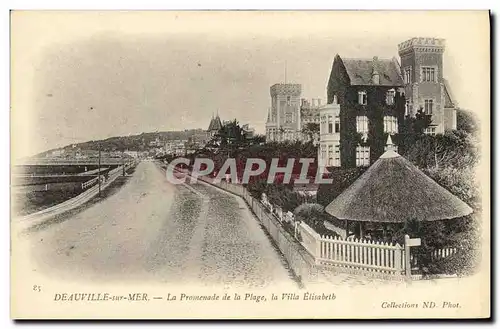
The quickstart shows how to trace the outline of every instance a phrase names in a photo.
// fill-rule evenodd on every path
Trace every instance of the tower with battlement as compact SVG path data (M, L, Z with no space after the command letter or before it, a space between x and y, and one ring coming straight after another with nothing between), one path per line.
M418 110L422 109L426 114L431 115L432 123L426 132L430 134L442 133L446 130L456 129L456 105L451 95L451 91L446 80L443 77L444 70L443 63L443 54L445 50L445 39L415 37L403 42L398 45L398 50L401 61L401 72L405 86L405 96L406 100L407 114L414 116Z
M268 116L266 124L266 137L267 141L278 141L293 140L301 138L302 136L300 132L301 123L300 112L300 103L302 87L300 84L289 84L281 83L270 86L271 106L268 112Z

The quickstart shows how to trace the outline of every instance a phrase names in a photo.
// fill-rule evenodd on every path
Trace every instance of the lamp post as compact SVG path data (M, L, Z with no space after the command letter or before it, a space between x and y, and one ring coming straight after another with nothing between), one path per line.
M99 141L98 143L98 192L99 198L101 195L101 145Z

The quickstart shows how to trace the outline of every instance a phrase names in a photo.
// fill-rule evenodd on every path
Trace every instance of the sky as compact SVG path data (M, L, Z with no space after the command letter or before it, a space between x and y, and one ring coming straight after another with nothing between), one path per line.
M444 74L460 107L482 114L489 110L489 27L486 12L221 12L20 12L12 14L11 63L11 111L12 157L17 158L78 142L146 132L198 128L206 129L213 114L218 113L224 121L235 118L242 123L249 123L259 133L264 133L267 110L270 105L269 86L285 81L285 64L287 83L302 83L302 98L326 98L326 87L334 56L369 58L398 58L397 44L412 37L437 37L446 39Z

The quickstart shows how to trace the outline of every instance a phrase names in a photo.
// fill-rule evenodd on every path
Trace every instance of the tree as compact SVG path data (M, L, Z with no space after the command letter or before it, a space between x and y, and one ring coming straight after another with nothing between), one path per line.
M457 109L457 130L464 131L468 133L473 135L477 135L479 128L477 117L475 114L469 111L462 109Z
M407 115L404 119L399 129L399 133L395 140L401 154L403 154L412 148L417 140L424 135L425 129L432 123L431 116L425 113L422 106L415 116Z
M320 132L320 127L319 123L309 122L310 123L306 123L302 129L302 133L306 135L307 136L309 141L313 141L316 135L317 136Z
M265 135L257 134L251 139L251 143L254 145L260 145L266 142L266 137Z

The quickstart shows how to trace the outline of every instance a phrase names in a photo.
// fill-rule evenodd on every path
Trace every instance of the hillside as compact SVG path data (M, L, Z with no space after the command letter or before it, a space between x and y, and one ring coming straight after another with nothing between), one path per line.
M77 148L84 151L87 150L98 150L100 145L102 151L107 152L117 151L121 152L126 150L131 151L146 151L154 147L160 147L164 145L164 143L170 140L187 140L191 139L198 140L202 140L206 138L206 132L201 129L188 129L190 130L178 131L168 131L143 133L136 135L111 137L103 140L93 140L81 143L71 144L61 148L67 150ZM42 156L55 150L56 149L52 149L39 154L36 156Z

